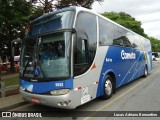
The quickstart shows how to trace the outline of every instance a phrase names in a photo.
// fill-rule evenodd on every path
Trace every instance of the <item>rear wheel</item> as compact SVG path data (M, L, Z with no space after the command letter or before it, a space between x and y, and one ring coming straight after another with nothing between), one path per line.
M147 77L148 73L148 70L146 65L144 72L144 77Z
M107 99L111 98L111 97L113 93L113 78L109 75L107 75L106 80L104 82L104 95L102 97L103 99Z

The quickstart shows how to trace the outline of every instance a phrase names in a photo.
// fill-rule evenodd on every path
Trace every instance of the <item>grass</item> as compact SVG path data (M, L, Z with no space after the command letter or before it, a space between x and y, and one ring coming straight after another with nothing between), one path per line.
M7 74L14 73L18 73L20 71L13 71L7 70L9 71L0 71L1 74Z
M20 84L19 83L19 77L14 77L12 78L4 79L1 81L5 82L5 87L16 85Z

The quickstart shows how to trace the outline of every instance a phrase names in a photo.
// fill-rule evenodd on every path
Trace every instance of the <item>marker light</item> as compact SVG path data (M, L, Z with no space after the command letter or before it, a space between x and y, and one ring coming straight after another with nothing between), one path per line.
M49 92L53 95L64 95L69 93L70 91L70 89L61 89L59 90L54 90Z
M20 88L20 90L24 91L25 89L25 87L24 89L21 85Z

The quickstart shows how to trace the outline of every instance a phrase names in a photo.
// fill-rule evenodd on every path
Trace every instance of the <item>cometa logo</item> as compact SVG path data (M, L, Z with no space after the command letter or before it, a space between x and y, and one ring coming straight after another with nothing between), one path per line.
M136 59L136 54L132 52L133 53L128 53L123 50L121 52L121 57L123 60L126 59Z

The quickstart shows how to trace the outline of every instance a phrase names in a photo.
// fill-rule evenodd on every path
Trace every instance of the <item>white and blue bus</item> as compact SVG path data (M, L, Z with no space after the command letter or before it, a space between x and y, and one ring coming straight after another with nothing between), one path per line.
M88 102L100 96L105 99L109 99L117 88L142 76L147 76L152 68L152 58L151 45L149 40L100 15L90 10L80 7L69 7L41 16L30 23L29 30L24 40L23 38L22 45L20 67L20 92L24 100L44 105L61 108L71 109Z

